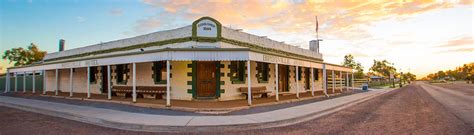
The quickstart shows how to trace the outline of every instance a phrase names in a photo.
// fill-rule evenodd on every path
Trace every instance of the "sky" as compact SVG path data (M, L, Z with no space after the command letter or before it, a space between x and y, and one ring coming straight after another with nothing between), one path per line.
M474 35L473 30L474 6L472 0L438 1L425 0L415 1L405 0L401 1L391 0L384 1L342 0L315 1L297 0L267 0L263 1L243 0L176 0L170 1L160 0L10 0L0 0L0 52L16 47L26 47L31 43L35 43L39 48L48 52L57 52L59 39L66 39L66 49L70 49L136 36L153 32L172 29L189 25L195 20L203 16L209 16L215 18L225 26L237 29L241 29L245 32L270 38L303 48L308 48L309 41L316 38L315 25L315 16L318 16L319 26L319 38L324 40L320 43L320 49L325 62L341 64L345 54L353 54L356 61L361 62L367 72L375 60L387 60L395 65L399 71L415 73L420 78L435 71L452 69L465 63L474 62ZM0 59L0 73L5 72L5 67L13 66L8 61Z

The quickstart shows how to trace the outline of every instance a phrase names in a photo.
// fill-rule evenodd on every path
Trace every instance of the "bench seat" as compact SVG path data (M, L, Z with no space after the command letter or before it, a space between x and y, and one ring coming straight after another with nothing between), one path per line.
M271 93L271 91L267 91L266 87L265 86L261 86L259 87L251 87L251 95L261 95L261 98L266 98L268 97L268 93ZM240 87L239 90L242 94L246 96L246 99L248 99L248 87Z
M143 97L143 94L149 94L156 95L155 98L156 99L162 99L162 97L165 93L166 95L166 86L136 86L136 89L137 97ZM133 87L131 86L120 86L114 85L116 86L112 86L112 92L119 93L123 93L125 94L125 98L133 96L132 95L133 91Z

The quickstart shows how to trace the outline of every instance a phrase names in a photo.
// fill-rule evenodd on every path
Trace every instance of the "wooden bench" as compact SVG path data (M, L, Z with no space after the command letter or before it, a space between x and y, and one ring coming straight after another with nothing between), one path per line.
M260 86L262 87L251 87L251 93L252 97L254 95L261 95L261 98L266 98L268 97L268 93L271 93L271 91L267 91L265 86ZM248 87L240 87L239 90L242 94L246 96L246 99L248 99Z
M165 93L166 95L166 86L136 86L136 89L137 97L143 97L143 94L149 94L156 95L155 98L156 99L162 99L162 97ZM133 96L132 95L133 91L133 87L131 86L112 86L112 92L125 94L125 98Z

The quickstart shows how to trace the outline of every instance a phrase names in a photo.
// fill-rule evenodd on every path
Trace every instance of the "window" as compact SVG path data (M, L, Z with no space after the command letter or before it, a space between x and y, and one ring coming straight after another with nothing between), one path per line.
M301 81L302 77L302 68L300 67L298 67L298 81ZM295 72L296 72L296 71L295 70Z
M319 79L319 70L318 69L314 69L313 75L314 79L314 80L318 81Z
M260 83L266 83L268 82L269 70L269 65L270 64L266 63L257 62L257 73L258 71L257 76L259 84Z
M164 61L160 61L158 62L154 62L153 64L153 68L154 76L153 76L155 84L166 84L166 62Z
M231 61L231 63L229 67L230 68L230 72L229 76L233 84L234 83L245 83L245 62L243 61Z
M90 80L88 81L91 83L96 83L97 79L96 80L97 67L90 67L90 73L89 71L90 76Z
M127 69L127 65L125 64L121 64L123 65L117 65L115 71L116 69L116 74L117 84L126 84L127 82L127 75L126 77Z

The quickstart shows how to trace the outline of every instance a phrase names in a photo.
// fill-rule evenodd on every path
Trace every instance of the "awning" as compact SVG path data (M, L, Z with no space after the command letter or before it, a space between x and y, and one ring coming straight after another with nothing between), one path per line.
M261 53L253 52L246 48L171 48L165 48L167 49L154 50L136 53L138 52L107 56L102 56L94 58L80 59L65 61L49 62L38 65L33 65L21 67L17 67L9 68L9 72L23 72L47 70L59 69L78 68L93 66L99 66L123 64L148 62L168 60L175 61L244 61L248 60L255 61L296 66L309 67L322 69L324 64L320 63L312 62L307 61ZM333 70L352 72L352 69L330 65L326 65L326 69Z

